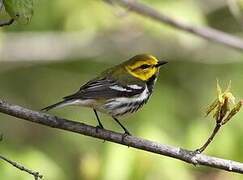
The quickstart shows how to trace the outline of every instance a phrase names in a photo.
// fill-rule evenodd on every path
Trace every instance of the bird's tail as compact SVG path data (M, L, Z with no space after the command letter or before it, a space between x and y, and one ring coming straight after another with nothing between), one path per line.
M46 107L40 110L44 111L48 111L52 109L61 107L73 104L69 101L66 100L59 102L52 105Z

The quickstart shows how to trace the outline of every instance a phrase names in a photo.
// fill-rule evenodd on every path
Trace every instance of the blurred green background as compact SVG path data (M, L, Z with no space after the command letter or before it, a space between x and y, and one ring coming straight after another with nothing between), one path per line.
M39 110L44 107L58 101L64 96L75 92L81 85L108 67L112 66L140 53L151 53L159 59L169 61L167 65L162 67L154 93L148 103L138 112L129 117L122 119L123 124L136 136L158 142L193 150L201 146L210 135L215 123L211 117L205 118L204 114L205 108L216 98L216 79L218 78L223 88L227 87L228 82L232 79L232 91L238 100L243 97L243 54L239 51L215 44L133 13L118 6L110 6L98 0L85 1L81 0L43 0L35 2L34 15L29 25L14 24L0 29L0 99L35 110ZM176 179L197 180L234 180L243 179L240 175L206 167L196 167L174 159L145 152L108 142L23 121L0 113L0 131L4 136L4 140L0 144L0 153L30 169L38 171L44 175L44 180L152 180L172 180ZM196 0L143 0L143 2L180 21L196 26L209 26L242 37L242 27L232 15L226 1ZM209 155L243 162L243 137L242 124L243 112L240 112L235 118L220 131L213 142L204 153ZM72 107L65 107L48 112L51 114L96 126L97 122L91 109ZM0 180L31 180L33 177L16 169L0 160ZM123 132L111 118L100 114L103 123L107 129ZM7 13L1 10L0 19L8 19Z

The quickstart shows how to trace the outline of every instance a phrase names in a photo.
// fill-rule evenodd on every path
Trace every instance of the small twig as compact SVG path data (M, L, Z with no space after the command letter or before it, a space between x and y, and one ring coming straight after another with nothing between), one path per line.
M12 18L9 20L4 22L0 22L0 27L11 25L14 21L14 19Z
M196 150L195 151L195 152L200 154L201 153L204 151L213 140L215 136L221 127L223 125L220 123L216 123L216 125L211 135L208 139L203 146Z
M206 116L208 116L214 109L215 111L213 117L215 119L216 125L211 135L203 146L195 151L197 153L202 153L213 140L215 136L221 127L231 120L233 116L235 116L240 110L243 104L243 100L240 100L237 104L236 103L232 109L230 106L230 102L234 103L235 102L235 98L231 92L230 93L231 82L230 80L228 87L223 93L221 87L220 87L217 79L217 89L216 87L217 94L217 98L206 110Z
M221 108L219 112L218 113L218 117L215 118L217 118L215 127L211 135L208 139L203 146L196 150L195 152L200 154L201 153L204 151L213 140L215 136L218 132L222 125L222 121L224 117L227 112L226 113L225 108ZM223 107L227 106L227 103L226 103L222 105L225 106ZM228 100L229 99L225 100L228 101Z
M25 168L26 167L24 167L20 165L15 162L12 161L0 154L0 158L5 161L9 163L13 166L20 170L24 171L34 176L35 180L38 180L38 178L42 178L43 177L40 173L39 175L39 172L35 172Z
M14 22L14 19L12 18L7 21L1 22L0 23L0 27L10 25ZM3 7L3 3L2 0L0 0L0 12Z
M44 177L40 174L38 173L40 172L35 172L25 168L23 166L19 165L15 162L12 161L0 154L0 158L5 161L9 163L18 169L26 172L34 176L35 180L39 180L37 179ZM3 139L3 135L1 132L0 137L0 141L4 140Z

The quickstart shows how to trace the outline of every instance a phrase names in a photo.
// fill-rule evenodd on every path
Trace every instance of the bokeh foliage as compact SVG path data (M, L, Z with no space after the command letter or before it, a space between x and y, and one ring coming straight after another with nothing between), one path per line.
M155 22L151 20L129 12L117 6L112 7L100 1L54 0L44 0L35 2L34 15L29 25L15 24L0 30L0 37L13 32L19 33L36 32L70 33L75 32L80 32L80 41L97 41L98 37L103 36L108 39L115 34L119 37L112 41L114 49L110 50L105 43L99 49L92 58L82 57L75 59L66 57L60 61L43 62L41 58L36 62L28 62L24 61L16 62L0 61L0 98L32 109L38 110L57 101L62 97L72 93L78 89L81 84L93 77L99 72L138 53L150 52L160 59L166 59L170 63L162 68L154 93L149 102L138 112L122 121L134 135L158 142L193 150L201 146L210 134L214 126L214 122L211 117L205 118L204 111L207 105L215 98L216 78L225 86L232 79L232 90L236 98L242 98L243 80L243 57L241 53L206 42L191 35ZM149 179L153 180L166 179L228 179L237 180L243 178L239 175L204 167L195 167L179 161L107 142L63 131L57 130L18 120L0 113L0 132L4 134L4 139L0 144L0 153L22 164L28 168L39 171L44 175L44 179L59 180L106 180ZM225 12L229 13L227 6L218 2L206 1L178 0L154 1L144 0L143 2L154 7L170 16L189 24L209 26L225 31L242 35L242 30L230 13L225 18ZM241 111L235 118L220 131L215 140L204 153L211 155L243 162L242 122L243 115ZM93 112L85 108L65 107L49 112L58 116L87 123L96 126L96 121ZM17 179L21 180L34 179L31 176L13 168L0 160L0 179ZM128 51L121 51L121 46L128 46L144 37L150 39L150 44L143 43L133 48L134 52ZM111 118L101 114L101 118L106 128L121 131ZM157 46L163 41L164 46ZM7 16L2 11L1 16Z
M33 14L33 0L3 0L3 3L6 11L9 15L11 17L17 21L22 24L26 24L29 23Z

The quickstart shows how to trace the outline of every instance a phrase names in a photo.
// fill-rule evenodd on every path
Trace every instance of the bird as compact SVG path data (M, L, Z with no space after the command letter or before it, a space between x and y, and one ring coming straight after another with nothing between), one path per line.
M120 126L124 131L124 135L132 135L121 123L118 119L120 117L132 114L142 107L145 103L146 104L152 93L155 82L156 82L160 67L169 62L163 61L159 61L154 56L147 54L138 54L126 61L107 69L101 73L96 77L92 79L83 85L81 87L76 93L63 97L63 100L59 102L44 108L41 110L48 111L55 108L59 108L65 106L79 106L92 108L93 110L99 125L98 124L97 128L105 129L98 115L97 111L108 115L112 117Z

